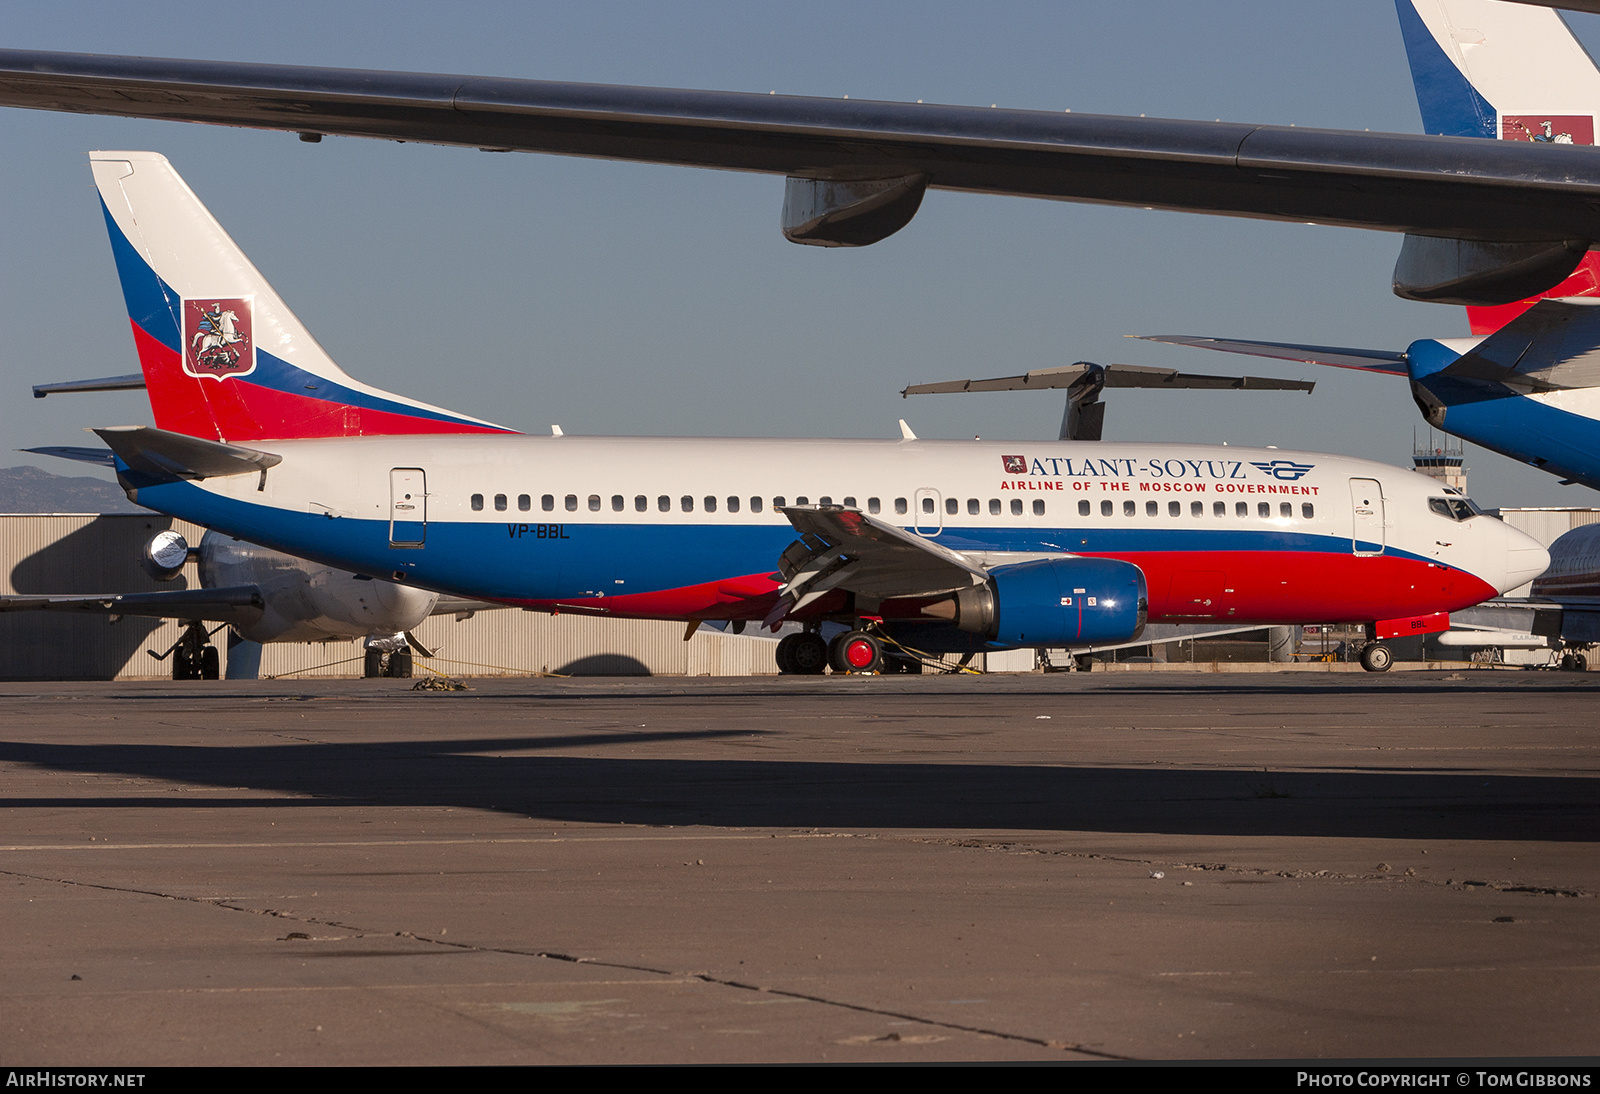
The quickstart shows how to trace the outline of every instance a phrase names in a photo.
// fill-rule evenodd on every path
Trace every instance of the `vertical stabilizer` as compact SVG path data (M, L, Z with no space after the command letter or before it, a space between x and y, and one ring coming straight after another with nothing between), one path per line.
M350 378L329 357L162 155L149 152L92 152L90 158L157 427L194 436L226 441L374 435L501 432L503 428L370 387Z
M1553 144L1593 144L1600 111L1600 70L1557 12L1548 8L1499 0L1395 0L1425 132L1437 134ZM1537 299L1600 295L1600 254L1590 251L1566 280L1536 297L1506 305L1467 308L1473 334L1491 334L1522 313Z

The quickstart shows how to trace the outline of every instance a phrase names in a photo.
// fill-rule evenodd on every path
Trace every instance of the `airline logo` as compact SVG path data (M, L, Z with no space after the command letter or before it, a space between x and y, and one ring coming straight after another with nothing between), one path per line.
M1028 474L1028 461L1023 455L1003 455L1002 458L1005 474Z
M1252 465L1269 476L1280 481L1298 481L1314 468L1314 464L1301 464L1293 461L1280 459L1267 462L1253 462Z
M1501 139L1541 143L1594 145L1594 120L1592 116L1528 115L1501 116Z
M256 353L253 338L252 307L253 297L219 299L205 298L183 301L184 371L192 376L222 379L250 374L256 368Z

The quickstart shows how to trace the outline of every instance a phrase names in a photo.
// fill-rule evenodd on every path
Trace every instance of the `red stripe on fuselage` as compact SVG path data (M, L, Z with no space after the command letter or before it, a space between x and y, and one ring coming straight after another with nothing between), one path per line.
M1215 551L1207 552L1135 552L1095 555L1134 563L1144 572L1149 592L1149 620L1205 620L1269 624L1363 622L1459 610L1495 596L1496 590L1472 574L1411 558L1309 552ZM514 605L547 611L573 610L624 618L661 619L764 619L781 587L762 573L678 588L616 596L511 601ZM885 603L880 612L887 618L919 618L926 598ZM831 593L801 615L810 619L845 609L844 596Z
M218 379L194 377L183 370L180 354L146 333L136 322L131 324L157 428L205 438L233 441L395 435L506 433L503 429L469 423L432 419L281 392L235 377Z

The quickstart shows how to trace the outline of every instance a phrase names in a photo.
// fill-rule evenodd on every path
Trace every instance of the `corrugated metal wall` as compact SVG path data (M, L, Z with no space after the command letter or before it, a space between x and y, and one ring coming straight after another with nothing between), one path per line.
M425 621L415 633L438 657L424 662L449 675L516 675L544 672L578 675L740 675L776 673L775 639L702 630L684 642L684 624L547 615L497 609L459 621L449 614ZM204 530L160 515L0 514L0 592L33 594L150 591L198 586L196 567L190 564L180 579L163 585L146 576L138 562L143 547L154 533L172 527L197 544ZM0 614L0 679L113 679L162 678L170 675L170 662L158 662L145 651L165 652L181 635L176 623L127 618L112 624L103 616L33 612ZM360 676L362 671L361 641L267 645L262 654L261 675ZM226 664L225 631L215 637Z

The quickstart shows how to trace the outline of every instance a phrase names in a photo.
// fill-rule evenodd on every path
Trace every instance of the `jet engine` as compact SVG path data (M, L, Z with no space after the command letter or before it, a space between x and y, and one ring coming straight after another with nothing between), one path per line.
M156 534L147 544L140 558L141 566L152 579L165 582L173 580L180 576L182 570L190 555L191 550L184 536L175 531L166 530Z
M1148 613L1147 586L1141 569L1130 563L1111 559L1072 557L1041 559L990 569L988 581L923 609L923 614L952 621L959 630L985 637L996 645L1049 647L1095 645L1129 641L1141 635Z

